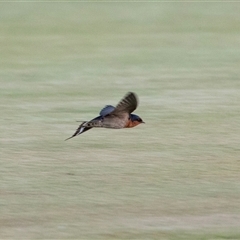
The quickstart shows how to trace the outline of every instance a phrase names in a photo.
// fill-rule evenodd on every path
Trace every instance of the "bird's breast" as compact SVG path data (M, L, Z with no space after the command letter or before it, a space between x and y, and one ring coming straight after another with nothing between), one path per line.
M128 120L126 124L125 128L131 128L136 126L140 123L137 121Z

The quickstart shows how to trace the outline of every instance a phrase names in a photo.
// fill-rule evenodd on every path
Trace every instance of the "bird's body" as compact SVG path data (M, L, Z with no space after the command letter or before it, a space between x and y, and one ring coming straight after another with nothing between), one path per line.
M138 102L136 94L130 92L120 101L116 107L109 105L106 106L100 111L99 116L89 121L85 121L80 125L76 131L71 137L66 139L67 140L78 135L83 133L89 130L94 127L99 127L116 129L127 128L131 128L136 126L141 123L144 123L140 117L130 113L132 112L137 108Z

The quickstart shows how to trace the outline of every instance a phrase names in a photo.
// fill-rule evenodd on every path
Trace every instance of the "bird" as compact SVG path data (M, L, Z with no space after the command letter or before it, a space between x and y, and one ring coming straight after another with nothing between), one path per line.
M83 133L93 128L100 128L98 127L105 128L117 129L126 128L131 128L136 126L142 123L146 123L137 115L131 113L137 108L138 104L138 98L136 94L132 92L128 92L124 97L117 105L116 107L115 107L111 105L107 105L100 111L99 116L89 121L82 121L82 124L78 127L73 135L65 140L65 141L70 139Z

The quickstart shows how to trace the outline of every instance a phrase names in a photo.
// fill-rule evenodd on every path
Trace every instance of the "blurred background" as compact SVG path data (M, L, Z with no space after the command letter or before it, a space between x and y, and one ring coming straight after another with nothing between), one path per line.
M0 126L0 167L0 239L7 239L195 239L240 239L240 143L240 3L162 2L70 2L1 2L0 7L0 107L1 111ZM73 134L78 125L77 120L89 120L97 116L102 107L108 104L115 105L129 91L137 92L140 102L136 112L147 124L124 130L94 129L66 142L63 140Z

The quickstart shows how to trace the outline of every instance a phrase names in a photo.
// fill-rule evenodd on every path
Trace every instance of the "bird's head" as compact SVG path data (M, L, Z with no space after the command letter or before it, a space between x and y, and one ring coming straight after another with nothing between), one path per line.
M146 123L137 115L133 114L131 114L130 119L131 117L131 121L135 123L137 125L142 123Z

